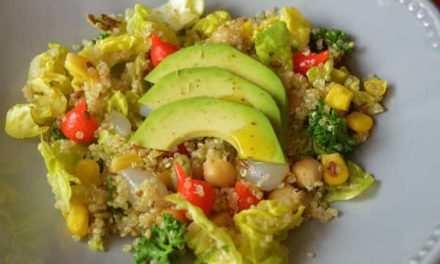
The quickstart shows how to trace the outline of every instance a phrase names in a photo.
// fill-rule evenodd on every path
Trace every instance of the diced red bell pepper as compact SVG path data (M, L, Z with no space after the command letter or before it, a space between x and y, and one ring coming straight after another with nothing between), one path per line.
M95 133L99 126L97 122L90 112L88 111L85 100L80 100L75 108L70 111L66 113L61 122L61 129L63 134L68 138L76 142L87 143L92 141Z
M181 48L180 47L174 44L163 41L155 34L153 34L151 40L151 46L152 44L150 56L154 66L155 67L164 59L169 55L179 50Z
M238 210L241 211L249 208L253 205L257 205L261 200L262 199L257 198L245 184L240 181L237 181L235 185L235 192L237 193L238 197Z
M305 56L303 52L294 53L293 57L294 71L295 73L299 73L305 76L306 76L307 71L311 68L319 65L327 60L330 54L329 50L320 53L316 53L310 52L310 54Z
M185 173L181 165L177 162L175 162L174 165L177 181L177 191L181 194L183 198L187 200L192 204L200 208L205 214L205 215L209 215L211 212L215 202L215 192L212 186L210 186L207 182L199 180L195 180L188 177Z

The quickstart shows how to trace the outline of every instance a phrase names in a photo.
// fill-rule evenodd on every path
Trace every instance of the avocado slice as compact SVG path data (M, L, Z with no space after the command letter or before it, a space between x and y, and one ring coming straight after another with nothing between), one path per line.
M175 101L162 106L150 113L144 122L130 139L130 143L134 143L138 146L166 151L171 151L173 147L186 140L197 137L216 137L224 139L236 148L238 154L241 158L282 164L286 163L285 157L272 126L266 116L259 111L251 107L227 101L208 97L195 97Z
M208 96L251 106L259 110L268 117L280 138L284 140L285 131L283 131L281 117L279 109L276 103L269 93L259 87L235 74L225 69L214 67L205 67L203 68L189 68L180 70L175 72L171 72L164 76L157 82L140 98L139 102L155 109L163 105L180 99L193 97Z
M242 77L264 89L271 94L279 106L282 117L284 127L287 127L288 114L287 109L288 105L286 92L282 82L272 70L256 60L232 47L224 44L209 44L207 45L197 45L184 48L168 56L146 76L145 80L154 83L158 82L162 77L171 72L186 68L215 66L226 69Z

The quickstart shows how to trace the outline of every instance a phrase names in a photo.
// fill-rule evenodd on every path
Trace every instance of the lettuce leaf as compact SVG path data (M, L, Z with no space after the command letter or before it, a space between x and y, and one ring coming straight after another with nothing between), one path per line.
M128 114L128 104L126 96L120 91L116 91L107 102L107 112L110 113L114 110L116 110L125 115L126 117Z
M47 126L39 126L34 120L32 116L33 104L17 104L8 110L6 117L5 131L9 136L20 139L34 137L46 132L50 128Z
M268 264L283 264L287 263L288 249L280 243L287 237L287 231L292 228L299 225L302 221L302 213L305 208L301 206L296 214L292 214L289 209L277 201L271 200L265 200L261 202L255 207L242 211L234 216L234 221L240 232L235 230L217 226L208 219L199 208L192 205L178 194L167 195L167 200L175 204L178 208L187 210L194 222L188 228L189 241L188 245L199 258L197 263L220 264L255 264L259 263Z
M290 35L285 22L278 22L265 30L257 34L255 38L255 46L256 52L259 58L264 64L269 65L273 62L277 62L283 65L288 65L290 69L292 66L292 55L290 43L291 44Z
M328 59L323 65L316 66L309 69L306 74L310 84L311 83L314 86L315 81L321 80L326 81L330 81L331 79L331 75L333 71L334 65L334 63L332 59Z
M285 22L289 31L291 35L292 44L295 48L300 49L305 47L308 45L311 31L311 25L302 15L296 8L292 7L284 7L279 11L280 20Z
M167 196L166 198L169 202L174 203L178 208L188 210L188 212L191 216L194 222L190 226L188 232L189 239L188 246L195 251L194 252L197 256L201 256L212 248L217 248L211 252L211 253L204 263L217 264L223 263L240 264L244 263L241 255L234 243L231 235L227 229L217 226L206 217L201 209L191 204L180 196L181 195L177 193Z
M135 4L134 10L130 9L127 9L126 14L127 28L127 32L133 35L142 37L147 32L150 34L154 33L159 35L163 40L177 44L178 44L178 39L175 31L166 24L159 21L153 21L150 17L153 10L144 5L140 4Z
M68 94L72 92L72 88L70 84L70 80L66 73L64 66L64 62L67 54L69 50L67 47L54 43L48 43L49 49L45 52L40 54L33 58L30 64L29 68L28 79L32 80L36 78L40 78L46 83L51 85L49 86L55 87L61 91L65 94Z
M213 12L212 12L207 15L203 18L197 21L194 25L192 29L195 30L203 35L208 37L220 26L224 24L228 21L232 19L229 13L223 10L218 10Z
M41 154L42 155L48 171L48 181L51 186L57 202L58 207L64 212L70 211L70 200L72 193L71 184L79 184L80 180L73 175L76 162L84 156L84 147L79 144L72 144L72 142L68 140L58 140L49 145L47 142L43 141L38 145L38 149Z
M189 25L195 21L203 14L204 8L204 0L169 0L167 3L152 10L150 16L149 16L151 20L168 24L174 31L178 31Z
M242 235L240 238L240 252L247 252L243 254L246 259L246 263L282 264L288 262L288 249L280 242L287 237L288 230L301 224L303 220L301 216L304 209L303 205L299 208L296 214L292 214L289 208L274 200L264 200L255 207L242 211L234 216L234 222L239 228Z
M324 198L324 201L329 202L345 200L351 199L359 195L375 182L375 181L371 174L367 173L359 166L351 161L347 161L347 165L349 172L349 178L347 182L341 185L337 186L326 186L327 192Z
M35 121L40 124L46 124L50 121L57 117L61 116L65 111L67 107L67 100L65 95L58 88L50 86L50 83L48 83L41 78L38 77L31 80L30 79L25 87L25 89L31 93L28 96L28 100L35 105L32 114Z
M138 54L142 52L148 51L149 45L140 37L134 36L127 34L123 34L118 36L111 36L97 42L97 46L102 52L107 53L127 52L132 55Z

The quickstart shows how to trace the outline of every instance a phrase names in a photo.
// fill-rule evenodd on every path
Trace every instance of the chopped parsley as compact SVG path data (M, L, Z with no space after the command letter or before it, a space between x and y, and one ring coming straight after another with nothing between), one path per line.
M353 50L354 46L354 42L349 39L348 35L344 32L340 30L336 29L329 30L325 28L317 28L312 31L310 38L311 47L312 51L316 52L320 52L325 50L330 49L331 54L336 57L343 56L350 54Z
M314 149L316 154L331 153L335 152L344 153L351 152L356 141L348 134L348 128L346 120L341 117L337 117L337 112L333 108L328 114L325 110L323 101L320 99L318 102L317 109L308 113L308 121L309 127L308 129L312 136Z
M111 34L107 32L103 32L105 33L102 33L94 39L93 38L92 42L94 46L98 40L102 40L107 38L111 36Z
M169 264L183 255L186 244L188 240L186 227L182 223L175 219L169 214L164 214L162 223L159 225L155 225L150 228L147 236L143 235L135 249L134 259L136 264L147 263Z
M113 183L113 179L110 177L109 176L106 180L107 187L108 191L108 198L109 200L113 200L115 192L116 192L116 188L114 184Z
M49 138L50 136L51 141L62 140L62 139L66 139L66 138L60 129L56 127L55 127L51 129L49 133Z

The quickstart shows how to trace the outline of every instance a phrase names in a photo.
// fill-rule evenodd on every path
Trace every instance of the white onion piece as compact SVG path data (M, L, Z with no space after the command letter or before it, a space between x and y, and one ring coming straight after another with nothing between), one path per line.
M255 183L261 190L265 191L269 191L274 189L278 187L283 181L289 172L289 164L278 164L274 163L262 162L251 160L246 160L247 168L245 178L251 182Z
M147 105L141 104L139 110L140 114L145 117L147 117L153 110L153 108Z
M139 186L145 179L153 177L152 173L148 171L139 170L139 169L128 168L128 169L121 170L120 173L122 177L126 179L130 186L133 193L135 193Z
M151 188L155 190L155 199L157 199L157 202L166 202L161 200L168 194L167 188L164 183L159 180L154 176L152 172L148 171L141 170L137 169L129 168L119 171L122 176L128 183L130 187L131 199L133 202L136 198L136 193L140 188L141 184L147 181L146 185L150 185Z
M114 131L119 134L126 136L130 134L131 130L132 129L131 124L127 117L119 112L120 111L112 111L111 115L110 116L111 123L112 123L114 127Z

